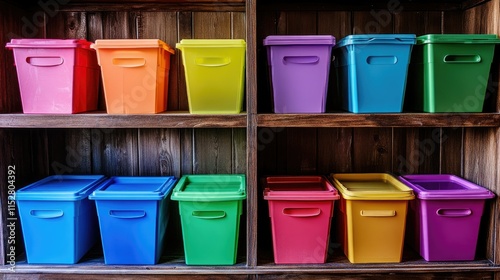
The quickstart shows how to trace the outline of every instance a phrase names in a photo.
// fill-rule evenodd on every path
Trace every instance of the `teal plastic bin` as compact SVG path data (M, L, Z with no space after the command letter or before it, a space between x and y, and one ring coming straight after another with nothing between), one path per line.
M338 91L341 99L342 109L354 113L395 113L402 112L411 52L417 36L413 34L364 34L362 35L350 35L340 40L333 49Z
M28 264L75 264L95 245L99 237L99 231L95 203L88 199L89 194L106 178L101 175L54 175L43 179L18 190L15 195L22 227L27 260Z
M89 198L95 200L98 214L105 264L118 264L131 265L156 264L161 256L165 242L165 235L170 213L169 209L170 195L176 181L176 177L167 176L163 177L112 177L100 185Z
M405 101L405 106L408 110L428 112L432 113L445 112L482 112L488 85L490 70L493 59L495 47L500 41L496 34L431 34L418 37L416 45L412 54L409 77L409 92Z
M185 261L187 265L232 265L236 263L240 220L243 201L246 197L246 190L245 175L185 175L180 179L172 193L172 200L179 200L179 206L185 255Z

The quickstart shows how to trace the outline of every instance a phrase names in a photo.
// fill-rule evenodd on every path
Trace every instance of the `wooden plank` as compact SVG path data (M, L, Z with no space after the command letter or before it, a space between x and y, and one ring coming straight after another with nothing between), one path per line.
M318 167L317 174L326 175L333 173L341 173L352 172L353 166L353 157L352 153L353 139L353 129L347 128L323 128L318 130Z
M329 113L325 114L258 114L258 125L262 127L427 127L497 127L500 123L500 114L477 113L471 114L457 113L459 114L434 113L436 114L418 113L388 114L363 114L341 113Z
M454 174L462 177L463 171L463 129L459 128L441 128L441 141L440 139L441 146L441 156L440 163L441 161L440 173L447 174Z
M189 174L193 174L194 167L193 146L193 136L194 132L193 129L183 129L180 131L181 151L181 175Z
M373 9L369 12L361 11L353 12L353 27L352 34L372 34L393 33L394 27L394 23L393 14L387 10L377 10Z
M439 274L441 273L421 274L363 274L341 275L319 274L305 274L297 275L289 274L271 275L267 275L259 276L259 279L276 279L278 280L291 279L291 278L299 280L312 279L325 280L330 279L361 280L372 279L383 280L381 279L390 280L403 279L414 280L427 280L440 279L447 278L456 280L479 279L492 279L492 273L484 272L471 272L473 273Z
M232 158L232 134L230 129L198 129L194 131L193 171L194 174L231 174L233 165Z
M207 279L207 276L203 275L156 275L128 275L124 274L106 275L99 274L75 275L68 274L64 275L58 274L39 274L41 275L25 274L20 273L16 274L5 275L2 279L7 280L29 280L33 279L40 280L61 279L62 276L64 279L73 280L144 280L164 280L162 279L171 280L200 280ZM211 275L209 279L216 280L246 280L248 276L242 275Z
M59 175L84 174L92 174L92 164L91 129L71 129L65 130L53 129L51 130L47 130L47 139L48 161L47 163L50 174Z
M353 165L352 172L387 172L391 170L392 164L391 156L392 156L392 128L355 128L353 131L353 148L352 155Z
M230 39L232 34L231 33L231 14L227 12L194 12L193 15L193 34L194 38L199 39Z
M463 177L473 182L492 190L497 196L494 200L489 201L486 208L485 219L489 218L487 222L483 225L480 239L479 237L478 251L485 255L488 259L492 260L496 263L500 262L500 254L498 237L500 232L497 221L499 212L497 211L500 200L498 195L500 192L500 177L498 157L492 155L499 155L500 148L498 142L498 138L500 134L498 129L476 128L465 129L464 140L464 172Z
M418 36L428 34L437 34L441 33L442 12L426 12L402 11L394 16L395 27L394 32L397 33L410 33L415 34Z
M181 163L180 133L178 129L140 129L139 131L138 138L139 176L174 176L178 178L182 175L180 163Z
M177 77L178 89L178 95L179 101L178 108L181 110L188 110L189 106L188 105L187 89L185 75L185 71L184 67L182 63L182 54L178 51L175 57L176 63L176 69L178 73ZM192 24L193 20L193 12L178 12L178 24L179 34L178 41L185 39L193 39L193 28Z
M440 33L447 34L457 34L466 33L464 30L464 11L460 10L458 11L444 11L443 13L443 17L442 32Z
M317 129L313 128L287 128L286 147L286 172L290 175L317 175Z
M233 154L232 163L233 161L232 168L232 172L230 173L237 174L245 174L247 169L247 137L245 129L232 129L232 148Z
M159 39L168 44L171 48L175 49L175 46L178 41L177 34L177 13L173 12L140 12L138 20L138 37L141 39ZM167 111L179 110L179 101L178 76L179 72L175 71L178 67L179 60L175 58L175 55L171 55L170 58L168 86L167 95ZM177 56L180 56L180 52L176 51Z
M138 175L138 164L139 160L138 155L138 142L137 129L92 129L91 131L93 139L92 145L93 171L94 174L100 174L108 176L134 176Z
M316 12L303 12L305 11L298 12L292 11L286 13L286 29L285 34L296 35L304 35L317 34L318 30L317 23L318 17Z
M137 14L130 12L107 12L101 14L102 20L103 39L132 39L138 37L137 20Z

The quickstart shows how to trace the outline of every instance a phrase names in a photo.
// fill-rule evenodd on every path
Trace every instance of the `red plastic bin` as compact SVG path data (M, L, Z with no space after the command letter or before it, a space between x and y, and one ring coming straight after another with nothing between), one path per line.
M13 51L17 70L23 110L24 113L35 113L68 114L96 110L97 106L100 70L97 61L96 52L90 48L91 43L83 39L13 39L6 46Z
M264 178L264 199L269 201L269 215L271 219L274 255L275 264L326 263L327 255L330 234L330 228L333 211L334 201L340 199L337 191L325 177L321 176L277 176Z

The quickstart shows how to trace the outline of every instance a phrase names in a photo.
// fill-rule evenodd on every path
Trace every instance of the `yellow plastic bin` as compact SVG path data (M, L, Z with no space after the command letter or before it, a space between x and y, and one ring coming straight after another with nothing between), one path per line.
M413 191L390 174L380 173L351 173L349 174L330 174L331 179L341 195L340 202L336 204L339 209L335 210L337 217L337 227L339 240L345 254L351 263L389 263L400 262L402 258L408 200L414 199Z
M157 113L165 111L167 107L168 87L168 83L170 64L170 55L174 54L174 50L161 40L153 39L104 39L100 40L96 40L92 47L97 50L98 62L101 68L107 111L110 114L144 114Z
M246 44L244 40L238 39L183 39L175 46L181 50L185 74L189 108L190 113L195 114L239 114L242 110L244 91L245 69L245 58Z

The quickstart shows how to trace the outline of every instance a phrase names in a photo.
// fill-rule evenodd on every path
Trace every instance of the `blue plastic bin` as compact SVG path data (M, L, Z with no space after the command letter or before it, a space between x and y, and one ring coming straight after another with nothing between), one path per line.
M365 34L363 35L350 35L340 40L333 50L335 58L334 62L337 78L337 85L342 101L342 109L355 113L397 113L402 112L410 56L412 48L416 41L416 34Z
M16 198L22 229L28 264L76 264L98 240L99 234L95 203L89 200L88 195L106 178L101 175L60 175L56 176L50 176L16 191Z
M158 262L163 250L165 233L169 217L169 210L170 194L176 181L176 177L112 177L103 183L90 195L90 199L95 200L98 214L105 264L154 264Z

